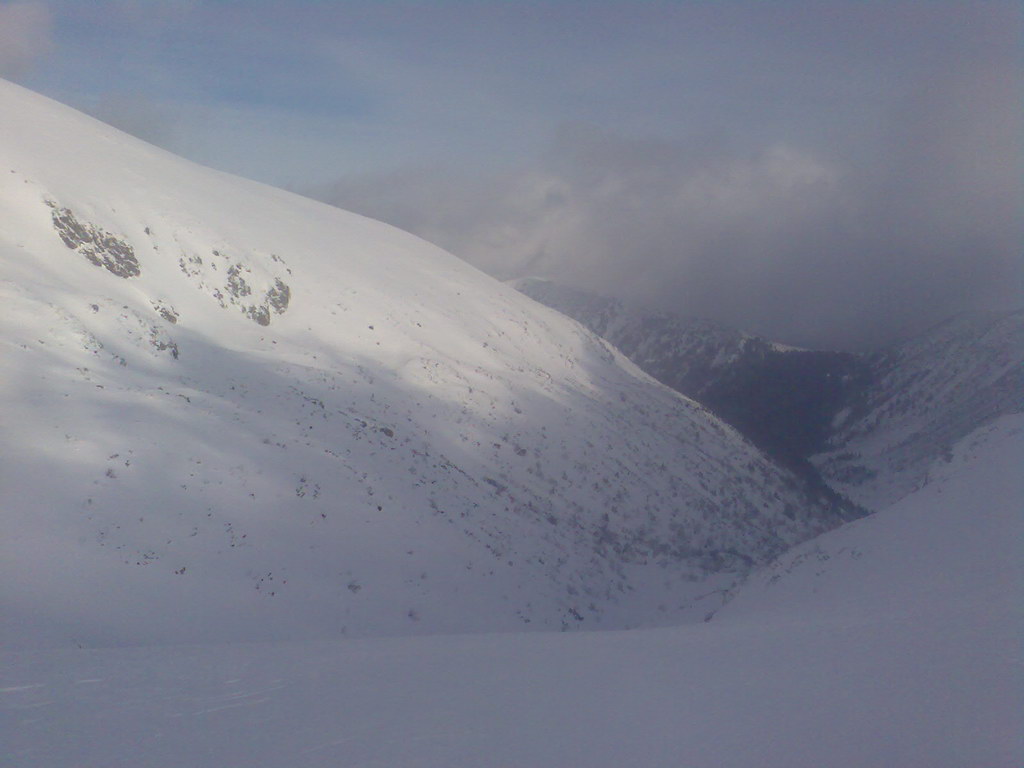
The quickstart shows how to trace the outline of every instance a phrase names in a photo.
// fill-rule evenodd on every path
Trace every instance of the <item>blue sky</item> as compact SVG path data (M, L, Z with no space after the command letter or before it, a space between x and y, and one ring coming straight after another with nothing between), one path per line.
M313 173L328 178L349 172L433 163L508 164L538 150L564 125L586 124L637 136L671 138L704 132L757 141L794 139L815 143L857 139L910 83L963 47L960 13L917 6L905 12L884 12L882 3L489 3L293 2L56 2L31 4L48 9L52 22L52 50L24 77L27 85L103 115L105 111L141 133L154 116L162 117L161 141L177 142L179 150L276 184L307 183Z
M624 297L642 306L709 315L796 343L853 347L880 344L956 310L1021 304L1020 192L1020 7L1009 2L433 2L50 1L0 4L0 74L201 163L315 196L416 231L501 278L532 272Z

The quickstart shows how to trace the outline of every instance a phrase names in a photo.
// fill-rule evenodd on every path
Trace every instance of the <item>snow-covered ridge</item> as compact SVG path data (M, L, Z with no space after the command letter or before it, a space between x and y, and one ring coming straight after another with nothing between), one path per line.
M711 376L710 371L728 365L746 352L796 350L734 328L705 319L665 313L657 314L641 314L630 311L620 300L568 287L542 278L518 278L508 283L526 295L571 317L612 343L646 371L654 365L660 374L674 376L695 394L706 387Z
M4 429L0 435L4 536L0 549L4 636L95 643L611 626L670 621L694 609L694 596L715 591L755 565L840 521L833 509L701 407L654 382L596 336L406 232L290 194L195 166L17 86L0 82L0 278Z
M877 509L888 505L925 484L935 460L948 457L953 445L967 435L999 417L1024 411L1024 309L1011 312L975 312L954 317L913 339L871 356L872 381L863 398L848 411L829 442L829 450L813 459L828 482L861 503Z
M1020 555L1024 521L1021 511L1024 490L1024 413L1004 415L960 438L929 466L928 483L879 513L854 521L790 550L750 579L716 618L762 616L821 616L829 613L852 620L941 612L958 601L989 612L1007 612L1020 621L1019 593L1024 581L1024 562Z

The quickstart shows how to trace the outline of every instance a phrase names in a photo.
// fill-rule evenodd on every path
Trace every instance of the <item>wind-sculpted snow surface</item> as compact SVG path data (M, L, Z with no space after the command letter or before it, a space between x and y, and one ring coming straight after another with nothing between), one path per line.
M862 400L838 414L829 450L813 459L823 475L832 486L873 510L883 508L925 484L935 460L949 456L952 446L971 432L1001 416L1024 411L1024 310L1009 312L971 313L952 318L918 337L877 354L870 359L873 381Z
M208 639L397 634L526 628L616 627L674 620L688 611L702 616L736 575L840 521L832 510L704 409L653 382L595 336L428 244L393 228L273 189L196 167L16 86L0 82L0 235L3 361L2 502L4 535L0 548L4 635L28 642L99 644ZM68 231L88 233L92 249L115 238L138 267L129 275L98 268L67 242Z

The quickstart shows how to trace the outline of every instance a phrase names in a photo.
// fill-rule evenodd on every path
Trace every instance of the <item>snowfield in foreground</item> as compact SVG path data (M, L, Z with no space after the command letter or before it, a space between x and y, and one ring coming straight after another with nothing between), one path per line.
M1015 767L1024 763L1019 717L1024 701L1020 643L1022 627L1021 570L1024 415L1007 416L958 442L950 458L933 464L929 484L888 509L805 543L762 571L710 622L670 629L570 634L548 633L350 640L331 642L6 652L0 658L0 737L7 766L148 766L174 768L345 766L752 766L765 767L958 766Z

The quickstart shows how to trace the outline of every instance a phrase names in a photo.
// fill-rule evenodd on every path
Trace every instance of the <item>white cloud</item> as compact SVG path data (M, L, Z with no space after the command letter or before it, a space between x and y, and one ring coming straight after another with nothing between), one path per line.
M668 141L626 138L579 127L565 130L551 149L531 165L484 177L426 170L345 180L316 196L418 233L501 279L531 274L630 300L642 306L710 317L799 345L865 349L894 340L961 310L1019 305L1020 225L1012 214L1020 205L1018 117L997 113L1006 91L995 87L981 97L981 84L974 80L970 113L934 114L946 102L938 97L891 115L890 138L845 160L791 144L771 143L758 149L702 138Z

